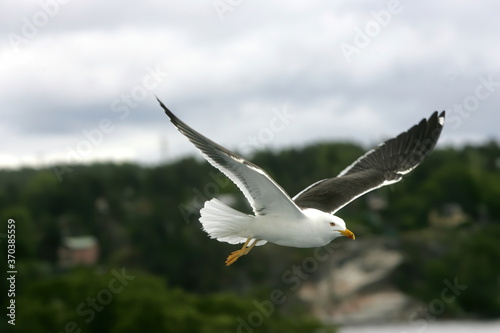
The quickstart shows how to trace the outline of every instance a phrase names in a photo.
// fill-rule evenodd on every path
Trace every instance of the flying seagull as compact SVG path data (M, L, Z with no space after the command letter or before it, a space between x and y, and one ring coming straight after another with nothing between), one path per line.
M240 257L249 253L252 248L270 242L284 246L304 248L324 246L337 237L344 236L355 239L354 233L347 229L344 220L334 215L340 209L358 197L377 188L400 181L404 175L413 170L434 148L444 125L445 112L436 112L396 137L388 140L366 153L345 169L336 177L321 180L311 185L292 198L261 168L211 140L193 129L178 118L157 98L158 102L177 129L195 145L210 164L218 169L237 185L251 205L254 215L246 214L230 207L215 198L205 202L200 219L204 229L212 239L233 244L244 243L242 248L231 253L225 262L228 267Z

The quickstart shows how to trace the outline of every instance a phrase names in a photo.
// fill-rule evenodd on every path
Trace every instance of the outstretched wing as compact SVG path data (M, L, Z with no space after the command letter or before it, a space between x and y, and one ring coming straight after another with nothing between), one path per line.
M400 181L404 175L413 170L434 148L443 128L445 116L445 110L439 114L436 110L429 119L424 119L407 131L379 145L362 156L344 170L335 178L324 179L311 185L295 196L293 199L300 208L315 208L327 212L334 213L356 198L374 189Z
M171 121L183 135L184 135L200 150L204 158L212 165L218 169L234 182L243 193L251 205L253 210L256 215L276 214L283 215L298 216L302 215L300 208L294 203L290 197L266 172L256 165L246 160L237 154L230 151L199 133L183 122L178 118L157 98L158 101Z

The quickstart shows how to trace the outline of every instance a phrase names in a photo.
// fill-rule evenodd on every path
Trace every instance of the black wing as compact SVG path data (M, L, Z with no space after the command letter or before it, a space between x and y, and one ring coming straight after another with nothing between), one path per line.
M397 182L406 174L413 170L432 151L436 144L443 128L445 116L445 110L438 114L436 110L429 119L424 119L407 131L379 145L362 156L344 170L335 178L324 179L309 186L293 198L294 202L301 208L315 208L327 212L335 212L353 200L362 195L377 188Z
M302 212L283 189L262 169L258 166L248 161L204 136L183 122L178 118L157 98L158 102L177 129L191 141L201 152L204 158L211 164L227 176L230 180L234 182L243 193L252 207L256 215L262 215L275 213L283 215L288 214L291 216L301 216Z

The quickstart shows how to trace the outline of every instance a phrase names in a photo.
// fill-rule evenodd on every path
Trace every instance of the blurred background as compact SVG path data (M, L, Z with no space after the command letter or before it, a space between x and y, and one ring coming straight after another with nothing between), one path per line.
M433 4L409 1L294 1L282 2L213 0L184 3L162 2L44 0L2 3L0 53L0 243L3 260L0 300L5 310L15 298L15 327L4 315L0 327L4 332L174 332L374 332L466 330L498 331L500 312L500 118L500 53L498 12L500 5L493 1L443 1ZM448 112L445 127L435 152L400 183L367 194L338 212L358 239L339 239L321 249L297 249L268 245L257 248L230 267L223 266L226 256L238 247L208 239L198 220L200 207L214 196L238 209L251 212L239 190L208 163L170 123L155 100L155 94L184 121L217 142L244 155L263 168L292 196L319 179L334 176L371 147L405 130L438 109ZM8 246L15 224L15 285L9 278Z

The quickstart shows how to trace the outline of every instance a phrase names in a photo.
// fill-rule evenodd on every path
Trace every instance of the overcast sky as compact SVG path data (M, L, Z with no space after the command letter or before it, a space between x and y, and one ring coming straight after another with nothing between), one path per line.
M368 147L403 131L436 110L447 110L447 121L440 145L500 140L500 58L499 21L500 1L312 1L308 0L274 1L227 0L179 1L103 1L63 0L13 1L1 0L3 8L0 12L0 136L0 167L59 164L109 160L154 163L198 152L171 125L155 100L155 94L183 120L215 141L249 155L254 149L300 146L326 140L350 140Z

